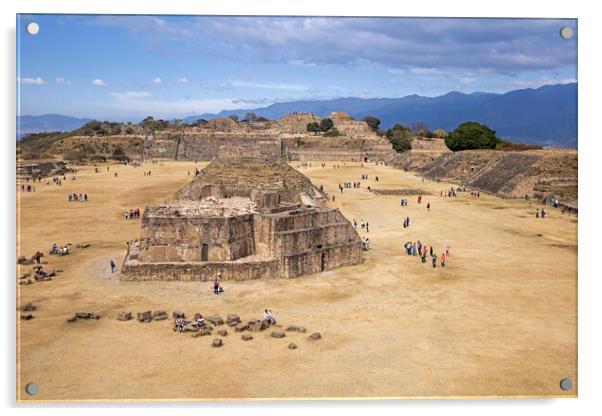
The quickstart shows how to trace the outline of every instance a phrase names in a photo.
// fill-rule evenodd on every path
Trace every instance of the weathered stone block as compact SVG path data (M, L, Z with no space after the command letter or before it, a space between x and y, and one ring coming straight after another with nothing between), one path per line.
M152 312L150 311L144 311L146 312L138 313L137 314L137 318L138 322L145 323L151 322L152 320Z
M162 310L158 310L153 312L153 320L157 320L157 321L161 320L165 320L168 319L168 316L166 311Z
M318 332L314 332L309 336L310 340L316 341L322 338L321 334Z
M132 319L132 313L127 311L119 311L117 314L117 320L122 321L128 321Z
M223 325L224 323L223 319L221 317L217 316L208 316L204 319L209 322L217 326L218 325Z

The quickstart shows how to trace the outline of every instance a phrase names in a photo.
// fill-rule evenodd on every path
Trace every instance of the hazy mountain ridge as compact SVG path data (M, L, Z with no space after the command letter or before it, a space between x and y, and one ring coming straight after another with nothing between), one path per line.
M497 132L500 137L525 143L567 147L577 147L577 83L544 86L534 89L513 90L503 94L478 92L469 94L454 92L435 97L425 97L414 94L399 98L363 98L351 97L326 100L306 100L278 103L263 107L251 109L225 110L218 113L186 117L184 121L188 123L201 118L208 119L227 116L235 114L242 118L248 111L270 119L276 119L294 112L311 112L323 117L334 111L345 111L358 120L367 115L378 117L381 121L381 128L387 129L397 122L408 125L417 122L426 122L431 129L442 128L449 131L466 121L476 121L486 124ZM21 128L17 130L22 134L47 131L67 131L81 126L88 120L56 115L24 116L16 118Z
M70 131L78 128L91 119L79 118L69 116L54 114L47 114L45 115L35 116L29 115L17 116L17 138L19 139L24 136L31 133L62 131Z

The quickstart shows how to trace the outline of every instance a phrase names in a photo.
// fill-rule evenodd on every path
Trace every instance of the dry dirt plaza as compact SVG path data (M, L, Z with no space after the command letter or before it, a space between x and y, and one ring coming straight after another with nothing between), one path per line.
M361 264L292 279L223 282L225 292L214 297L211 282L125 282L109 269L110 258L120 266L126 252L126 242L140 236L140 220L125 220L123 213L132 208L141 208L164 200L192 178L193 170L206 164L174 161L137 167L99 164L100 174L91 166L81 166L74 182L68 176L61 187L37 182L35 193L17 192L18 254L30 257L37 249L46 253L45 270L64 269L54 280L17 287L18 305L31 302L38 306L31 321L17 321L17 390L20 400L54 400L199 399L472 396L575 396L578 388L563 393L558 381L567 376L577 381L577 219L550 208L545 219L535 219L535 205L523 200L505 200L481 193L480 200L460 192L456 198L439 197L451 184L424 181L413 173L387 167L336 162L316 163L300 170L337 199L327 205L338 208L349 220L368 221L370 246ZM172 320L147 323L116 321L117 311L181 310L190 315L197 311L207 315L239 314L243 321L260 317L265 307L270 307L284 328L290 324L304 325L309 333L287 333L284 339L271 338L270 331L254 333L254 340L246 342L229 329L222 348L211 348L212 337L197 337L171 332ZM439 255L447 244L451 251L445 268L422 264L418 257L406 256L403 243L418 240L433 246ZM416 189L416 194L425 192L422 205L417 204L415 195L406 196L409 206L400 207L400 196L368 193L368 184L374 189ZM66 323L66 318L80 311L98 312L100 320ZM72 243L70 255L62 257L46 255L51 245ZM362 173L369 175L360 188L338 192L338 183L361 180ZM87 193L89 202L67 202L68 192ZM39 385L39 393L32 398L24 393L24 386L32 381ZM320 341L309 342L308 335L316 330L322 334ZM410 228L402 228L403 216L411 217ZM17 266L17 276L28 270L33 266ZM79 242L90 242L89 248L76 249ZM299 346L294 351L286 348L291 341Z

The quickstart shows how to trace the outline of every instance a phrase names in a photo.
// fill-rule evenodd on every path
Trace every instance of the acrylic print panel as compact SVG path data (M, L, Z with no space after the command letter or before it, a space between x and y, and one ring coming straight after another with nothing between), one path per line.
M316 399L349 398L570 397L577 396L577 20L565 19L494 19L59 15L18 15L17 20L18 107L17 128L17 389L19 401Z

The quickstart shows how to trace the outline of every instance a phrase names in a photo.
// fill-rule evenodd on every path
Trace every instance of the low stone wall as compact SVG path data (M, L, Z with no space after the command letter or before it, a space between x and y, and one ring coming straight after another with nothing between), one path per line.
M218 272L222 273L221 280L226 281L233 280L237 281L259 279L275 279L283 276L279 273L279 263L276 259L254 260L244 262L197 262L143 263L133 260L126 260L122 268L121 281L150 281L154 280L169 281L212 281L217 276Z

